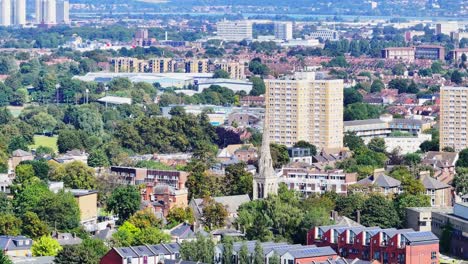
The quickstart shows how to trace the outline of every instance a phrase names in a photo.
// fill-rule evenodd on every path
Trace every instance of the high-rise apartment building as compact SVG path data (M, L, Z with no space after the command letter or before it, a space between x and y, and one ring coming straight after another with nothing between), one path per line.
M204 59L190 59L192 60L187 60L184 62L185 66L185 72L188 73L207 73L208 71L208 61Z
M70 6L69 1L67 0L60 0L57 2L56 11L56 20L57 24L69 24L70 22L69 14Z
M252 22L247 20L231 21L224 20L217 22L217 36L223 40L232 41L241 41L245 39L252 39L253 35Z
M217 64L216 63L216 68L222 70L226 71L230 76L231 79L235 79L242 80L246 78L245 75L245 68L244 63L240 62L233 62L235 61L229 62L224 62L224 61Z
M56 0L36 0L36 22L37 24L41 24L52 25L57 23L56 14L57 16L57 5Z
M12 0L12 21L14 25L25 25L26 23L26 0Z
M12 3L11 0L0 0L0 25L3 26L10 26L12 21L12 17L11 8L12 10L11 3Z
M149 71L153 73L158 73L175 72L177 68L176 63L176 61L170 58L154 58L149 60Z
M449 87L441 87L440 94L440 129L439 127L440 135L440 149L447 147L452 147L458 152L468 147L467 135L468 131L468 127L467 122L468 118L467 114L468 106L468 87Z
M282 79L273 79L265 80L266 88L265 102L266 104L266 119L268 123L269 133L271 141L291 147L298 141L303 140L315 145L319 148L343 148L343 89L344 85L342 80L316 80L313 72L297 72L293 77Z
M274 27L274 34L276 39L285 40L289 40L293 38L293 26L292 22L275 22Z
M0 0L0 26L21 25L26 25L26 0Z

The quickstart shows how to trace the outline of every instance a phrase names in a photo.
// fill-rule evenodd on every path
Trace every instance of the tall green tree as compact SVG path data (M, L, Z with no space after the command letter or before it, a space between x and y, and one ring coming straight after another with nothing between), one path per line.
M250 95L255 96L259 96L263 94L265 94L266 87L264 82L262 78L254 76L253 75L250 79L250 80L252 83L252 90L250 91Z
M187 260L194 261L198 261L209 264L214 264L214 244L210 237L206 237L198 233L196 236L196 240L190 241L183 241L180 250L181 258Z
M364 204L361 216L361 223L366 226L380 226L381 228L385 228L398 227L400 224L400 219L392 201L382 195L376 194L371 194L369 198L364 202Z
M231 237L230 236L226 236L225 238L224 236L222 243L223 247L222 262L224 264L230 264L232 263L233 245L233 241Z
M276 144L274 143L270 143L270 150L274 168L280 168L288 163L289 163L289 156L287 148L285 145Z
M15 236L20 234L21 232L21 227L22 221L14 215L9 213L5 214L0 215L0 235L8 235Z
M139 192L137 188L133 186L124 186L122 187L118 187L112 194L108 201L107 206L108 210L113 212L118 215L120 224L128 219L139 209L140 205L141 197Z
M251 173L246 171L246 164L242 163L238 163L236 164L227 166L225 170L225 174L224 183L225 181L224 190L224 195L234 195L247 194L252 195L253 187L252 188L253 176Z
M263 249L260 242L258 241L256 241L255 246L253 260L253 264L264 264L265 262L264 254Z
M95 171L84 163L80 161L72 161L74 162L67 163L63 165L58 166L50 175L51 179L59 181L63 181L65 186L69 188L76 189L92 189L96 187Z
M228 213L226 209L221 203L216 202L213 198L209 197L205 197L203 201L202 220L204 226L210 230L221 227L223 227L228 216Z
M386 152L386 148L385 141L383 138L375 137L376 138L372 138L370 142L368 144L368 148L371 150L375 152L384 153Z
M240 249L238 258L239 264L250 264L249 254L247 246L248 245L244 242L241 247Z
M22 230L22 235L25 235L33 239L36 239L44 236L48 234L49 232L47 224L40 219L39 218L36 213L32 212L26 212L22 217L22 223L23 221Z

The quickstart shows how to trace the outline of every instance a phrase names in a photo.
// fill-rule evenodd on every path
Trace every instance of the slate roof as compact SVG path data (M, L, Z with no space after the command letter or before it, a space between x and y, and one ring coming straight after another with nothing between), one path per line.
M117 231L116 229L106 228L106 229L98 231L95 235L94 237L99 239L102 240L107 240L111 238L113 234Z
M188 223L184 223L175 227L170 231L170 235L174 237L179 237L177 238L184 239L191 238L195 237L195 233L192 230L191 225L187 224Z
M224 205L229 213L232 214L236 213L240 205L247 202L250 202L250 197L246 194L244 195L225 196L217 197L212 197L215 201ZM200 214L202 213L203 203L203 199L194 199L195 205L196 205L196 209Z
M367 178L365 178L357 182L357 184L364 185L370 185L375 184L380 187L385 188L390 188L397 187L401 186L401 182L389 176L382 174L380 174L376 176L373 175Z
M33 241L31 239L24 236L2 236L4 235L0 236L0 249L4 251L10 251L21 250L30 249L32 245Z
M19 149L14 151L13 151L12 155L14 156L12 157L21 157L32 156L32 153Z
M176 195L176 191L175 188L169 185L165 184L157 184L153 189L153 193L156 194L165 194Z
M345 121L343 122L345 127L353 126L364 125L382 124L386 124L387 123L379 119L367 119L365 120L361 120Z
M433 178L429 176L423 177L422 182L422 183L426 189L433 189L437 190L441 189L450 188L450 186Z
M442 168L449 166L454 166L456 162L458 159L458 153L452 152L446 152L430 151L426 153L424 159L423 157L422 163L425 164L432 165L437 167Z
M295 259L324 256L336 255L336 253L331 247L327 246L327 247L306 247L288 251L288 253L292 255Z
M134 258L145 255L150 256L169 255L173 255L179 252L180 248L180 244L176 243L171 243L169 244L142 245L128 247L124 247L112 248L123 258L131 257Z
M433 233L429 231L419 232L413 231L415 232L409 232L401 234L403 236L407 239L412 243L423 242L430 241L439 240Z

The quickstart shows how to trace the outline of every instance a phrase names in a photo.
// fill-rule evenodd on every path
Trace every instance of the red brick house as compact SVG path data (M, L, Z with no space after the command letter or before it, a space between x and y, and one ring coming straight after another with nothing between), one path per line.
M377 227L318 226L311 229L307 235L307 244L321 247L328 246L335 250L342 257L350 259L357 258L364 260L377 260L382 263L395 264L404 264L421 263L436 264L439 260L439 239L431 232L418 232L411 229L404 229L398 230L393 228L387 229L381 229Z

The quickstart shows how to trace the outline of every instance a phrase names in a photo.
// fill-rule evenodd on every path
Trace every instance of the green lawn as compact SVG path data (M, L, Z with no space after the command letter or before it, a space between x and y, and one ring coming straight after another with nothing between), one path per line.
M57 142L57 136L51 137L39 135L35 135L34 138L34 145L29 145L30 149L35 149L40 146L50 147L51 148L56 152L58 151Z
M21 107L11 106L6 107L9 109L11 113L14 117L18 117L21 113L24 108L25 107L19 106Z

